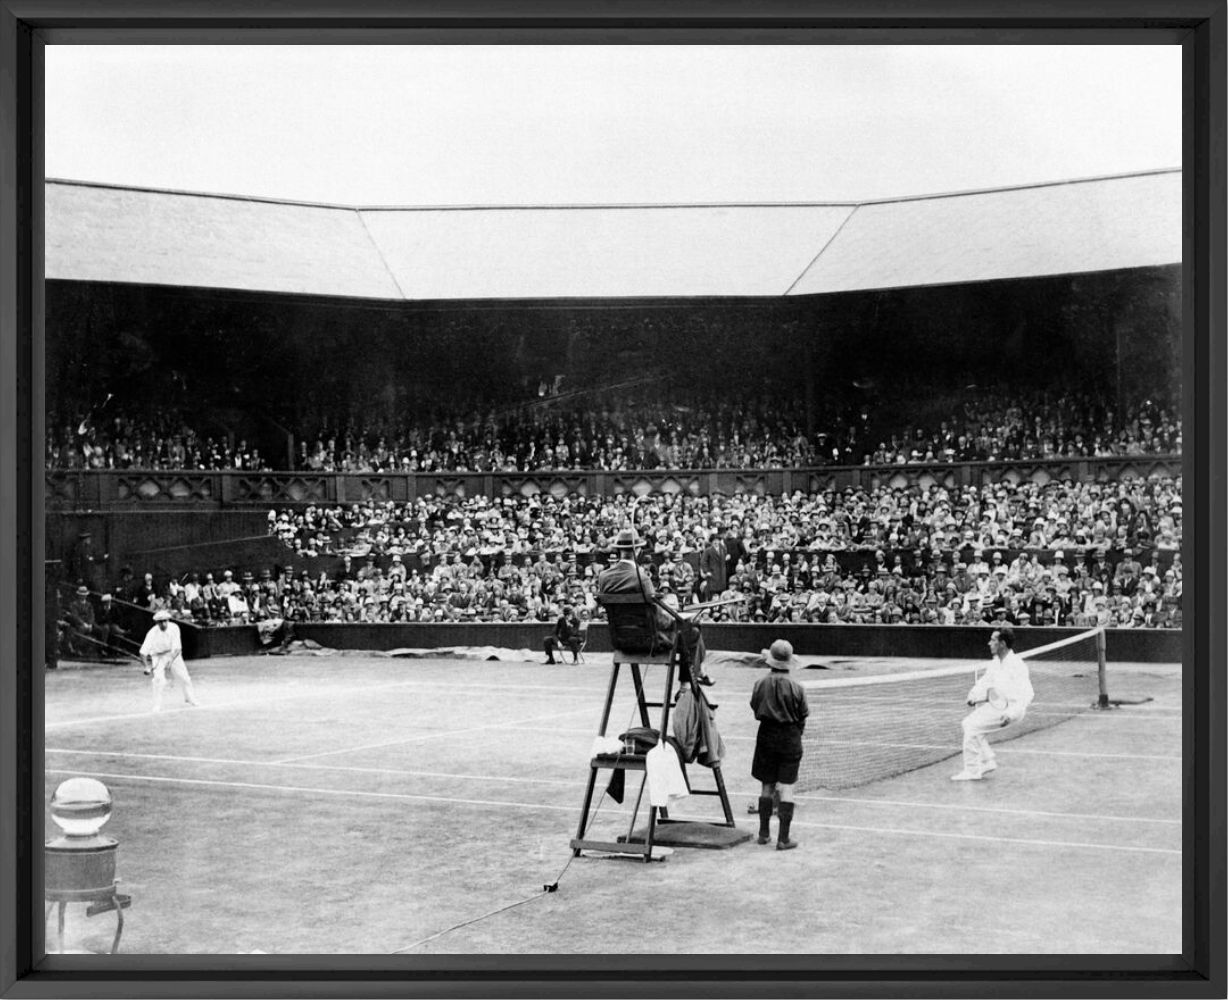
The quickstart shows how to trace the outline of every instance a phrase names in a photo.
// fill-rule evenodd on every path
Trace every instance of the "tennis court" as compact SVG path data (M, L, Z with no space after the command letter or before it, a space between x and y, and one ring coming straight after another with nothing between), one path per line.
M997 744L1000 769L983 782L952 783L953 757L851 788L799 794L793 835L802 847L786 854L749 842L727 850L677 849L662 863L603 856L573 858L570 851L609 677L608 653L578 665L349 655L220 657L189 664L201 707L186 708L173 686L161 714L151 714L148 681L135 665L64 668L46 675L46 800L68 776L94 776L111 788L115 812L103 832L118 839L120 890L132 896L121 947L123 954L331 953L396 954L683 953L1175 953L1181 951L1181 691L1179 665L1110 664L1110 687L1138 702L1105 712L1075 712L1058 724ZM756 726L746 702L760 669L717 663L710 693L727 750L723 768L738 825L754 832L758 819L745 811L759 791L749 773ZM89 918L71 906L65 948L107 952L116 926L113 913ZM801 680L915 669L926 664L879 661L798 672ZM595 822L613 836L627 831L637 780L621 805L603 797ZM719 799L691 797L670 811L674 817L719 819ZM636 724L630 684L623 683L609 731ZM821 689L810 690L813 732L835 722ZM955 703L946 743L957 752L963 704ZM1032 712L1063 711L1039 684ZM695 788L713 787L709 771L693 764L686 769ZM891 745L894 728L886 716L873 739ZM648 687L659 694L663 668L650 668ZM47 813L47 837L59 834Z

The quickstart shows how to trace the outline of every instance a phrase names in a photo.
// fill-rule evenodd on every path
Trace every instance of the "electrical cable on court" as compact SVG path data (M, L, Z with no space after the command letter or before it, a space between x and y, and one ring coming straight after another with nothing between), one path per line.
M541 892L502 906L475 917L459 922L397 950L391 954L402 954L452 932L537 899L543 895L557 892L561 881L575 859L575 855L569 850L569 858L552 883L543 883ZM609 789L603 789L592 811L592 818L596 819ZM631 709L631 715L627 723L628 729L634 719L635 705Z

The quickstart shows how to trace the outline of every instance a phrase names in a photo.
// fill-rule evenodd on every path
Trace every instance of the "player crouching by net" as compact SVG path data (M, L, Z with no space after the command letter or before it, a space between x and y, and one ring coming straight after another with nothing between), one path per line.
M975 708L962 720L963 738L963 770L951 777L953 781L981 780L986 773L997 769L996 757L985 735L1021 721L1034 697L1026 662L1013 650L1015 636L1010 624L993 629L988 644L992 657L990 665L975 682L967 697L967 703Z

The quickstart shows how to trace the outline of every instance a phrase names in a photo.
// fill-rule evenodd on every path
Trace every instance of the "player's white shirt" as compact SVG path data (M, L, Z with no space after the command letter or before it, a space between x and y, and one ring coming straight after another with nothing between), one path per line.
M1004 713L1011 721L1019 721L1035 697L1027 665L1017 653L1010 650L1004 658L992 657L990 664L969 693L968 702L978 703L985 701L991 688L1006 699L1007 703Z
M155 665L159 662L169 663L182 653L181 633L178 626L173 622L168 622L165 631L157 624L153 625L148 632L140 649L140 655L154 657Z

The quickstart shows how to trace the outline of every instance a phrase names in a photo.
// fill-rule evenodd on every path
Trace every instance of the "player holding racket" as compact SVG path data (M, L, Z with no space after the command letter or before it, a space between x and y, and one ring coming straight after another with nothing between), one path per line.
M981 780L986 773L997 769L995 756L986 736L1022 719L1034 696L1027 665L1013 649L1015 638L1012 626L1005 624L993 629L988 644L992 656L991 663L976 680L968 695L967 702L974 710L962 720L963 738L963 770L951 777L953 781Z
M171 621L171 613L166 610L159 610L154 615L154 624L148 632L140 649L140 655L145 665L144 674L153 676L153 712L160 712L163 694L167 685L166 670L170 669L172 675L181 681L185 701L191 705L197 705L192 683L182 656L182 643L179 627Z

